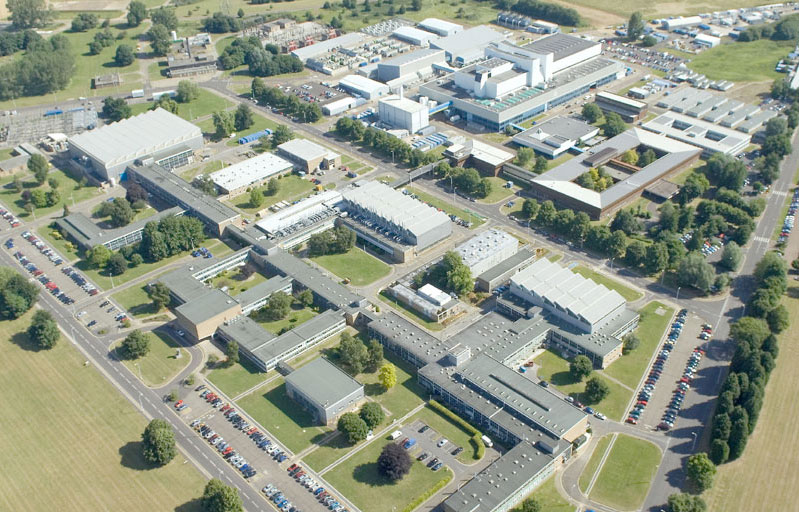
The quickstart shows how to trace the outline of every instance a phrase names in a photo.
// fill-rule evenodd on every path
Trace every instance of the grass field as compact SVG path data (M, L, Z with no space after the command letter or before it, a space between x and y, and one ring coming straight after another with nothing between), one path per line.
M276 335L281 334L283 330L296 327L309 320L318 314L316 310L308 307L304 307L298 303L295 302L291 307L290 311L285 318L278 320L267 321L260 312L256 311L251 314L251 318L260 324L266 330Z
M603 400L595 404L589 403L584 396L585 382L576 382L569 372L569 363L553 351L547 350L535 359L535 363L541 367L537 369L537 375L542 379L547 380L562 392L571 396L585 404L590 405L595 409L605 414L611 419L620 420L632 395L631 391L613 381L603 378L600 372L595 372L591 375L597 375L609 385L610 393Z
M296 175L290 175L279 180L280 187L278 192L274 196L265 195L263 204L256 208L252 207L249 200L249 194L243 194L230 200L224 201L228 205L239 209L246 213L254 213L267 208L272 205L281 201L293 201L309 195L315 185L309 180L303 179Z
M324 435L331 431L325 427L321 427L315 422L310 414L300 407L286 394L286 388L283 378L277 378L256 392L246 396L237 402L240 408L244 409L247 413L279 439L289 449L296 454L315 442L319 442Z
M342 279L350 279L352 286L365 286L389 274L392 268L387 264L357 247L353 247L347 253L326 255L310 258L316 263Z
M602 458L607 451L612 435L606 435L599 440L580 476L578 484L581 491L584 493L590 484L593 477L596 473Z
M452 479L452 472L446 467L437 472L433 472L422 463L414 460L409 473L401 481L394 483L378 474L376 461L384 446L391 441L381 439L374 441L367 447L348 459L326 474L324 478L359 508L373 512L386 512L401 511L408 504L443 479Z
M477 228L485 222L483 218L476 214L471 213L467 210L454 205L437 197L420 190L421 189L410 187L405 188L415 194L424 202L434 207L442 210L449 215L454 215L461 219L472 223L472 229ZM459 201L467 201L461 198Z
M643 293L630 288L626 286L621 282L602 273L593 270L582 265L578 265L572 269L572 271L603 285L612 290L616 291L621 295L629 302L633 302L642 298L643 297Z
M150 352L145 356L135 360L123 360L125 366L137 377L150 387L159 387L168 382L190 363L190 358L187 351L179 346L171 337L162 332L154 331L149 333L150 343ZM176 352L179 348L182 357L176 358ZM115 346L120 345L121 339Z
M226 368L214 368L208 375L208 379L223 392L227 395L232 398L249 389L265 381L270 375L263 373L246 358L240 358L240 362Z
M588 0L564 0L562 3L577 7L582 16L590 17L584 11L588 8L613 14L625 21L629 18L629 14L637 10L643 11L646 20L652 17L684 15L703 13L712 11L759 5L759 1L751 0L708 0L701 3L696 3L685 0L679 0L674 2L662 3L650 1L632 0L623 0L616 2L605 2L599 3ZM596 23L601 21L607 23L612 21L601 18L593 21Z
M316 448L302 459L302 461L316 471L321 471L348 453L356 447L361 445L363 441L354 445L350 444L344 435L339 435L334 437L322 445Z
M254 124L249 128L236 133L236 136L230 139L226 144L229 146L239 146L238 139L265 129L269 129L274 131L278 124L260 115L254 113L253 116Z
M186 103L178 103L178 110L177 115L186 120L190 121L213 114L213 112L224 110L233 106L232 102L200 87L198 97L190 102ZM134 115L150 110L153 104L152 102L148 102L131 105L131 109Z
M67 204L71 208L75 205L100 194L99 188L88 185L81 187L78 181L74 179L72 175L52 166L47 179L55 178L58 182L58 191L61 199L53 206L34 209L34 216L38 218L63 209L63 205ZM22 219L34 218L24 210L25 202L21 199L21 194L15 191L9 182L0 189L0 202ZM45 191L51 190L48 182L38 187L31 174L20 175L23 185L23 189L32 191L39 188Z
M632 510L640 507L647 495L651 482L655 475L662 456L660 449L650 442L628 436L623 434L619 434L599 474L590 494L591 499L620 510Z
M791 326L779 336L780 350L776 368L772 372L766 388L764 401L756 428L749 438L744 454L737 460L719 467L713 488L703 495L711 511L740 512L755 510L789 510L795 508L794 490L799 488L799 432L794 421L799 415L799 403L796 399L796 390L799 380L795 369L799 361L799 347L796 342L799 337L799 287L792 285L782 303L788 308Z
M734 42L717 46L692 57L689 67L694 70L705 75L712 80L729 80L738 82L757 81L770 81L785 75L774 71L775 63L788 54L794 47L792 42L779 42L768 40L759 40L753 42L741 43ZM746 66L729 65L736 62L745 62Z
M577 509L558 493L555 483L556 476L551 476L532 493L529 497L535 498L541 505L543 512L573 512Z
M464 449L456 458L462 462L468 464L480 459L476 457L476 446L470 442L471 434L466 431L438 412L430 407L426 406L407 421L406 424L410 424L417 420L422 421L432 429L436 431L435 439L445 438L449 443L445 446L446 450L451 452L457 445Z
M192 182L195 177L200 174L209 174L222 169L226 165L221 161L215 160L203 165L197 165L187 170L180 173L180 177L188 182Z
M230 296L235 296L267 280L266 276L258 272L253 273L247 278L241 273L241 268L232 273L226 272L213 278L211 282L213 287L221 289L227 287L226 291Z
M646 370L653 353L658 346L675 310L658 302L654 301L649 303L640 310L640 317L639 326L636 332L641 341L639 347L633 351L623 356L603 371L610 376L633 388L637 386L641 377Z
M422 317L415 311L407 307L393 298L384 290L377 296L380 300L391 305L405 316L417 323L432 331L438 331L443 329L443 325L437 322L431 322Z
M506 188L504 184L508 181L502 178L492 176L487 178L492 185L491 193L486 197L478 200L482 203L493 204L503 200L514 194L519 189L518 187Z
M396 367L397 385L386 391L379 382L378 372L362 373L356 376L356 380L363 384L366 395L380 404L391 413L391 419L400 418L422 403L426 393L417 382L414 370L405 363L388 354L386 359Z
M112 295L112 299L120 306L126 310L128 314L132 315L139 318L149 316L158 312L147 294L147 283L133 285Z
M0 464L7 469L0 481L0 499L4 510L47 511L56 508L61 511L109 510L122 511L163 510L200 511L199 502L194 500L201 496L205 480L181 455L163 468L151 469L141 457L141 434L147 422L93 366L84 367L84 357L63 337L53 350L37 351L20 331L27 329L32 312L15 321L0 323L0 355L4 362L4 370L0 374L0 385L7 397L13 397L14 406L6 408L3 415L3 434L0 438Z

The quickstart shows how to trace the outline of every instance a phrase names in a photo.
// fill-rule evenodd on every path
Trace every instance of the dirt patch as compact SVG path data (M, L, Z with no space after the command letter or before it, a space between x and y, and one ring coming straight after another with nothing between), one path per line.
M758 104L770 94L771 87L773 83L772 81L759 81L740 84L735 86L727 92L727 95L732 98L745 102L745 103Z

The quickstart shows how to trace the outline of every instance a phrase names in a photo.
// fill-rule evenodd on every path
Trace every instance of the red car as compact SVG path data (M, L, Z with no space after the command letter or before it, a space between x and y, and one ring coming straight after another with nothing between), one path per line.
M639 400L637 403L637 405L642 405L646 406L648 403L647 401L643 400Z
M178 400L174 405L175 409L176 408L182 405L183 404L183 400Z
M638 422L635 418L631 417L628 417L626 420L626 422L634 425L638 423Z
M292 463L287 469L289 472L294 470L298 465L296 463Z

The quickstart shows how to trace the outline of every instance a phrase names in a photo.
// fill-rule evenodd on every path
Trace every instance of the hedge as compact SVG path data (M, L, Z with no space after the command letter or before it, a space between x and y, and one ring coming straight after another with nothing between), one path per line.
M441 480L434 486L424 493L418 497L412 502L405 507L401 512L411 512L435 494L449 483L453 478L453 473L450 469L448 477Z
M429 403L432 408L453 422L472 435L469 443L473 444L474 452L473 458L476 460L480 460L484 455L485 451L485 446L482 440L482 433L469 423L435 400L430 399Z

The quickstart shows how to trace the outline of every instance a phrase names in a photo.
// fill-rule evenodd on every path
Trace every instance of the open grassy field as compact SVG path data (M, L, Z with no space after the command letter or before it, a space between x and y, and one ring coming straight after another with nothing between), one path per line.
M535 359L537 366L537 375L542 379L547 380L562 392L571 396L585 404L605 414L611 419L620 420L632 395L632 391L627 389L613 381L602 377L602 373L595 371L592 375L597 375L609 385L610 392L603 400L595 404L589 403L584 396L585 381L581 382L576 381L569 372L569 363L553 351L547 350Z
M542 484L529 496L537 500L541 505L543 511L548 512L573 512L577 509L558 493L555 483L556 476L551 476Z
M305 307L295 301L290 310L285 318L278 320L268 320L258 311L252 312L251 318L260 324L266 330L276 335L282 334L285 329L296 327L316 316L319 312L311 307Z
M302 461L316 471L321 471L348 453L353 449L364 443L365 441L360 442L354 445L350 444L344 435L337 435L320 446L316 448L302 459Z
M241 267L234 272L224 272L211 280L212 286L219 289L226 288L226 292L231 296L235 296L267 280L266 276L258 272L253 273L248 277L241 273Z
M612 14L626 22L631 12L638 10L643 12L646 19L663 16L689 15L733 8L760 5L758 0L708 0L698 3L681 0L665 3L657 2L653 0L623 0L615 2L603 2L599 3L588 0L562 0L558 2L577 8L581 15L590 19L591 15L584 12L588 8L598 11ZM611 21L600 18L598 21L610 22Z
M606 435L599 440L580 476L578 484L581 491L584 493L588 487L592 479L596 473L602 458L607 451L612 435Z
M794 46L792 42L779 42L768 40L759 40L754 42L742 43L734 42L717 46L692 57L689 67L693 70L706 75L710 80L729 80L738 82L757 81L770 81L785 75L774 71L775 63L792 51ZM730 65L737 62L745 62L746 66Z
M384 302L390 304L402 314L417 323L432 331L438 331L443 329L443 325L437 322L431 322L422 317L415 311L407 307L393 298L383 289L378 296L379 299Z
M641 316L639 326L636 332L641 341L639 347L633 351L623 356L608 367L603 372L633 388L637 386L648 365L654 351L658 346L668 326L674 312L674 309L653 300L639 311Z
M190 121L210 115L214 112L224 110L233 106L232 102L205 89L200 88L197 98L187 103L179 103L177 115L186 120ZM131 109L134 115L147 111L152 107L153 102L148 102L131 105Z
M315 185L310 181L293 174L279 180L280 187L277 193L271 196L265 195L263 204L258 207L252 207L249 200L249 194L243 194L234 198L223 202L231 206L237 208L246 213L253 213L267 208L272 205L281 201L293 201L304 197L310 194Z
M505 187L507 180L501 178L492 176L487 178L492 183L492 189L490 194L486 197L478 200L483 203L493 204L503 200L514 194L520 187L515 187L509 188Z
M214 368L208 375L208 379L223 392L227 395L232 398L266 380L270 375L263 373L246 358L240 358L240 362L226 368Z
M153 303L148 296L147 289L148 283L138 283L114 294L110 297L129 314L139 318L149 316L157 313ZM157 280L160 275L153 277L152 281Z
M284 381L282 377L276 379L254 393L246 396L238 401L238 405L276 437L292 452L298 453L315 442L319 442L331 430L317 424L309 413L300 407L287 395Z
M467 209L456 206L449 202L427 193L417 188L409 187L405 187L411 192L417 195L420 200L434 207L442 210L449 215L454 215L461 219L472 223L472 230L483 224L485 220L475 213L472 213ZM461 198L457 201L467 201Z
M795 489L799 488L799 431L796 427L796 419L799 415L799 401L795 399L799 378L795 369L799 361L799 347L796 342L799 336L799 286L791 286L782 303L788 308L791 326L779 335L780 349L777 365L771 375L766 388L764 401L756 428L749 438L744 454L738 460L720 466L712 489L703 495L708 505L708 510L722 510L726 512L741 512L753 510L789 510L795 508Z
M642 298L643 297L643 293L626 286L622 282L610 277L603 273L598 272L582 265L578 265L572 269L572 271L603 285L612 290L616 291L621 295L629 302L633 302Z
M365 286L389 274L392 268L387 264L357 247L353 247L348 252L341 254L334 254L319 256L310 259L337 276L344 279L349 279L354 286Z
M4 435L0 437L0 463L6 470L0 482L0 508L6 510L49 511L55 508L61 511L110 510L120 511L175 510L199 512L199 502L193 501L201 496L205 480L181 455L165 467L154 469L147 466L141 456L141 434L147 422L94 367L84 367L84 357L63 337L53 350L37 351L22 332L29 324L32 312L18 320L0 322L0 355L4 362L4 370L0 374L0 386L15 405L4 410L2 423Z
M377 471L377 459L384 446L392 441L382 439L371 442L367 447L345 461L324 475L326 480L358 507L371 512L391 512L403 510L405 506L443 479L452 479L452 473L447 466L434 473L422 463L414 459L409 473L401 481L394 483L384 478Z
M225 165L222 161L214 160L203 165L201 164L190 168L180 173L180 177L189 182L192 182L195 177L200 174L210 174L222 169Z
M426 393L417 382L414 370L407 364L390 354L386 354L386 360L396 366L397 384L389 390L385 390L379 382L378 372L362 373L356 376L356 380L363 384L366 395L380 404L390 412L391 419L400 418L418 406L422 404Z
M36 208L33 215L38 218L63 209L65 203L71 208L75 205L100 194L99 188L90 185L82 186L70 173L51 167L47 180L54 178L58 181L57 189L60 195L60 199L55 205L41 208ZM23 219L34 218L24 210L25 202L21 199L21 194L15 190L9 180L0 190L0 202L7 207L19 217ZM52 190L47 182L39 187L31 174L20 175L24 190L32 191L38 188L46 192Z
M160 387L169 381L191 362L188 352L184 349L179 347L178 343L165 333L157 331L149 332L150 344L150 352L145 356L135 360L123 360L125 366L137 377L150 387ZM179 349L181 357L175 357ZM114 345L114 349L120 344L121 340Z
M267 129L274 131L278 125L273 121L268 119L261 115L253 113L253 118L254 124L249 128L236 133L236 136L230 139L226 144L229 146L239 146L238 139L242 137L247 136L262 130Z
M599 474L590 494L591 499L619 510L634 510L641 506L648 492L651 482L655 475L662 456L660 449L655 445L647 441L631 437L623 434L619 434Z
M458 446L464 449L456 458L462 462L469 464L477 460L477 446L470 442L471 434L431 407L426 406L411 417L405 424L410 424L417 420L422 421L437 433L434 438L437 440L443 437L449 442L445 448L450 452Z

